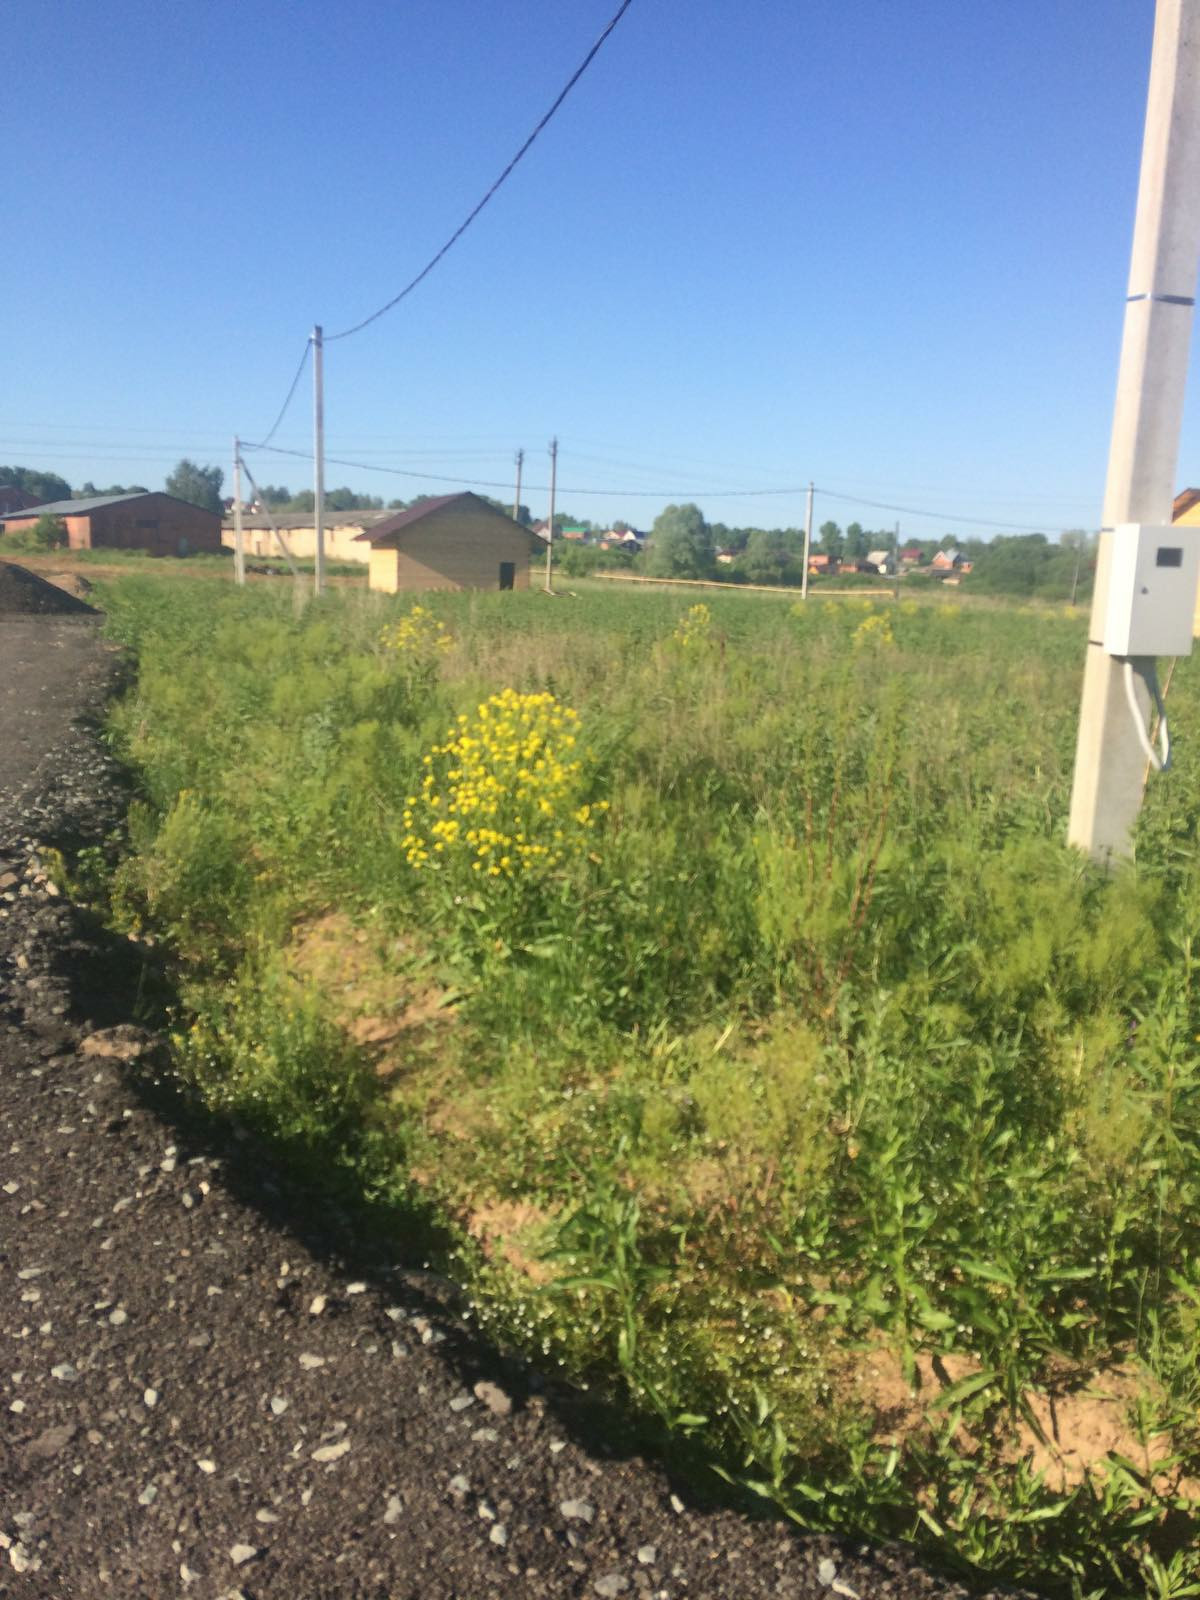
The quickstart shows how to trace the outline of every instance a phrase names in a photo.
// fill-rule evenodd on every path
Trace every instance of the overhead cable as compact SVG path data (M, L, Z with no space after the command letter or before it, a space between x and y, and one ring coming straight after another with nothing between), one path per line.
M618 489L575 487L561 492L577 495L614 495L622 498L641 497L659 499L706 497L710 498L725 497L783 495L807 493L807 484L799 488L683 491L676 490ZM509 480L487 480L390 467L326 455L327 462L364 471L376 472L428 481L438 481L470 487L501 488L512 490ZM310 452L276 446L265 446L271 453L291 456L306 460L310 459ZM543 492L548 488L544 485L525 485L528 490Z
M876 509L883 509L904 514L991 528L1044 533L1044 525L1033 525L996 521L951 513L946 513L870 500L856 495L835 492L818 486L818 492L828 498Z
M306 339L303 353L285 400L270 430L262 441L244 447L250 449L266 448L277 431L289 407L298 385L308 359L312 341L310 337Z
M619 499L640 498L683 500L785 496L807 493L808 484L784 488L661 490L581 487L559 487L560 494L577 496L608 496ZM390 467L327 455L327 462L356 469L425 481L442 482L470 488L499 488L511 492L511 483L507 480L487 480ZM816 484L814 492L854 504L904 512L908 514L938 520L988 527L998 530L1045 532L1045 527L1035 528L1017 523L994 521L950 513L889 505L843 494L835 495ZM309 460L308 452L277 446L266 446L271 453ZM524 485L528 492L547 492L547 485Z
M324 342L329 343L355 334L383 316L414 290L432 271L469 227L510 175L558 110L569 93L588 67L631 4L631 0L623 0L618 9L542 118L514 156L462 223L414 278L391 299L358 323L337 333L324 335Z

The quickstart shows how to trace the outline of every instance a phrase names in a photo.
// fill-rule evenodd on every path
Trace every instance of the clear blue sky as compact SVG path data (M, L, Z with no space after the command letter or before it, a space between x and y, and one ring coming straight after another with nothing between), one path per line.
M951 513L950 520L900 514L906 537L971 531L955 514L1055 529L1098 522L1123 308L1153 19L1153 0L740 0L637 0L526 160L429 280L384 320L327 350L328 453L448 477L511 483L515 448L526 448L526 501L544 514L547 440L560 436L560 509L648 526L668 498L695 497L712 521L799 525L803 495L719 496L717 490L820 485L816 517L890 526L897 514L864 499ZM277 413L313 322L336 333L389 299L447 237L530 131L616 7L616 0L343 0L321 3L12 0L6 22L4 332L0 461L54 468L73 481L160 483L181 454L228 467L231 435L260 439ZM445 491L450 483L330 466L326 481L388 496ZM275 442L306 451L312 412L307 378ZM309 487L305 461L251 456L258 480ZM1200 481L1200 408L1191 400L1179 483Z

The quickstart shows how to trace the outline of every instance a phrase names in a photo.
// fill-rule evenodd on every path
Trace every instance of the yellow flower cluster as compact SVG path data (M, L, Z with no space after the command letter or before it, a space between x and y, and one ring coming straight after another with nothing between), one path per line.
M884 612L871 612L858 626L852 635L852 645L857 650L865 647L886 648L894 646L895 641L889 618Z
M406 616L381 631L380 642L384 647L408 659L418 661L431 660L452 646L453 640L442 622L421 605L415 604Z
M707 605L701 602L692 606L679 621L673 636L675 642L685 648L703 644L709 639L712 621L711 612Z
M548 692L524 694L509 688L479 704L474 719L462 714L443 742L423 757L425 770L418 794L407 797L402 845L411 867L461 867L484 876L507 879L544 873L587 850L589 835L607 802L587 803L583 797L586 776L583 762L575 754L579 715Z

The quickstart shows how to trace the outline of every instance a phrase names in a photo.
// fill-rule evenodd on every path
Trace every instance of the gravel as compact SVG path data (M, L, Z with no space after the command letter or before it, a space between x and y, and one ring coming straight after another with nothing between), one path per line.
M874 1600L965 1600L966 1589L923 1568L909 1550L813 1535L698 1500L622 1433L618 1420L480 1343L457 1317L453 1289L410 1260L402 1238L387 1255L363 1246L350 1220L296 1188L238 1128L219 1128L190 1109L170 1078L163 1042L138 1006L164 987L155 946L114 937L50 887L46 847L105 846L126 805L119 778L86 721L115 681L116 665L90 623L46 615L0 624L0 884L0 1000L0 1471L0 1595L18 1600L235 1600L482 1600L570 1600L628 1595L635 1600L814 1600L831 1592Z

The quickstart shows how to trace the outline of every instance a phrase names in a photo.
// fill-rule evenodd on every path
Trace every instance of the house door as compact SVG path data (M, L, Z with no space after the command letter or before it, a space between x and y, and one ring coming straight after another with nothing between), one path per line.
M515 573L515 562L501 562L499 566L499 589L504 590L510 590L514 589Z

